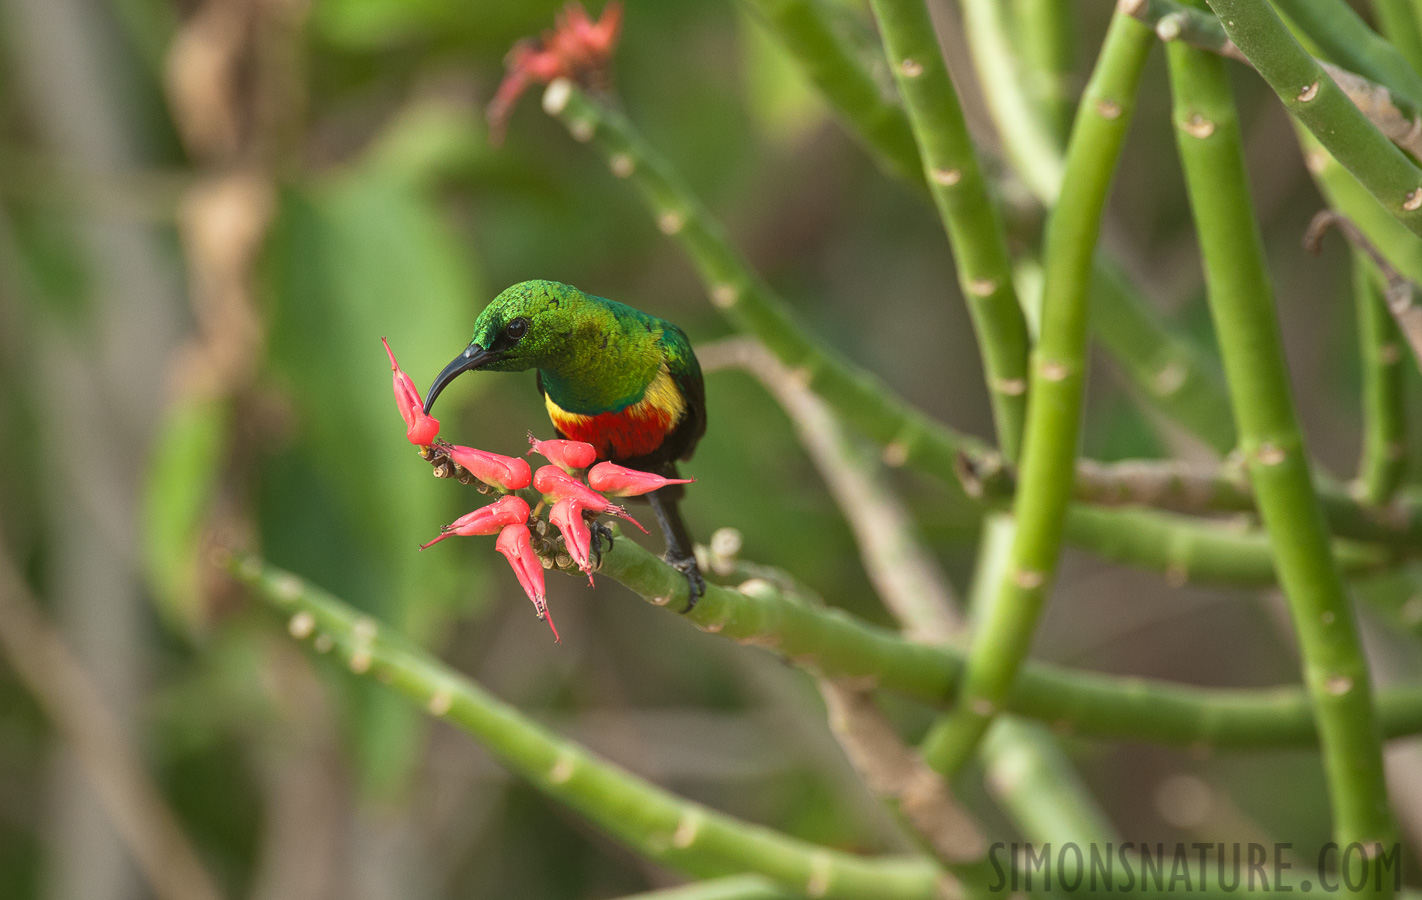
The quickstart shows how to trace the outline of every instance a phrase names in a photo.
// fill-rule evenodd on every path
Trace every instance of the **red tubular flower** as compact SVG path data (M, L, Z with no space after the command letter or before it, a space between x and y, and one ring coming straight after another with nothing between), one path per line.
M540 441L530 432L528 437L532 447L528 455L538 453L570 475L593 464L596 459L596 448L587 443L568 440L554 440Z
M507 121L518 99L529 86L536 82L546 83L569 73L562 58L554 50L538 48L528 41L521 41L512 48L505 61L506 73L486 111L486 118L490 126L490 141L495 146L501 145Z
M506 74L486 112L492 143L496 146L501 143L507 120L517 100L528 87L535 83L548 84L560 76L588 82L604 77L619 35L622 16L622 3L613 1L606 5L599 20L594 24L580 4L570 3L556 20L555 30L545 33L540 45L527 40L516 43L505 60Z
M422 399L412 380L400 369L386 338L381 338L389 357L393 375L393 385L398 408L407 424L407 439L413 444L427 448L434 440L438 434L440 426L439 421L424 413Z
M584 509L623 518L637 526L643 533L647 533L645 528L627 513L626 509L611 503L604 497L575 478L565 473L556 466L541 466L534 475L532 486L546 498L556 503L563 500L571 499Z
M421 545L421 551L448 537L455 535L466 536L498 534L504 527L513 524L523 525L527 522L530 512L527 503L521 498L515 495L508 495L493 503L475 510L461 517L451 524L442 528L440 535L428 543Z
M603 65L609 60L619 34L622 17L622 6L620 2L610 2L604 8L602 15L596 23L592 22L584 8L579 3L569 3L556 21L555 31L548 37L547 46L574 68L591 68Z
M532 547L530 533L525 523L506 524L499 533L496 548L509 562L521 586L534 605L538 618L546 620L557 642L561 641L546 604L544 572L541 562Z
M668 485L693 483L694 479L670 479L651 473L631 469L609 462L602 462L593 467L588 473L588 483L591 488L609 497L624 497L637 496L652 492Z
M526 461L468 447L456 445L442 445L452 460L466 469L478 479L507 491L519 490L528 486L531 480L531 469Z
M583 572L590 574L591 564L591 534L589 526L583 516L583 507L576 499L568 498L555 502L549 514L549 522L556 527L563 536L566 549L573 560Z

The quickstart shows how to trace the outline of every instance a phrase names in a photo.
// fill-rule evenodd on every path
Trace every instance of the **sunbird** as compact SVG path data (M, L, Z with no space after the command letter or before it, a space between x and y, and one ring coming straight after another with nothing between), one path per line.
M621 303L585 293L574 287L552 281L534 280L515 284L498 295L479 315L471 343L437 375L423 402L426 415L446 386L461 373L473 370L513 372L537 369L537 384L557 436L595 446L598 459L678 479L676 461L690 459L706 428L705 392L701 369L686 334L674 324ZM690 588L688 610L702 595L706 586L696 562L691 539L679 510L684 485L669 485L646 495L666 540L665 560L686 575Z

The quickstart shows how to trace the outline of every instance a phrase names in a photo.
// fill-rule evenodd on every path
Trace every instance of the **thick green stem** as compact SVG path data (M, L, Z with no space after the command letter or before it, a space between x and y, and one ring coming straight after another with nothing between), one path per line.
M1266 588L1279 583L1270 535L1255 528L1241 528L1143 509L1106 510L1088 506L1076 506L1069 513L1066 525L1066 539L1073 544L1090 545L1099 557L1113 562L1164 573L1171 584L1208 584ZM1397 557L1374 545L1335 540L1332 551L1339 567L1352 576L1380 571L1395 563Z
M1402 482L1407 469L1405 395L1402 363L1406 356L1399 327L1386 306L1379 284L1380 274L1365 253L1355 250L1352 254L1352 280L1357 319L1362 386L1363 440L1356 489L1365 501L1376 504L1388 503Z
M1401 274L1415 282L1422 283L1422 240L1398 221L1305 129L1299 126L1297 130L1306 165L1329 205L1347 217Z
M1003 152L1028 188L1047 206L1053 205L1061 188L1064 165L1061 151L1062 143L1049 124L1038 115L1027 85L1022 63L1013 49L1008 5L1001 0L962 0L961 7L966 35L985 100L1002 140Z
M808 78L832 101L832 107L848 127L848 131L868 148L871 156L885 172L912 183L924 185L924 174L911 128L903 110L864 65L857 50L840 36L817 0L744 0L745 5L760 17L799 64Z
M1072 85L1074 53L1073 10L1071 0L1015 0L1013 7L1013 23L1020 36L1019 44L1022 51L1016 57L1021 61L1024 82L1039 112L1039 117L1058 142L1064 146L1074 115L1074 99Z
M549 732L452 670L333 597L291 575L249 557L232 567L238 578L256 590L267 603L289 617L290 631L300 639L312 638L318 650L339 654L357 674L369 674L425 706L431 713L473 734L497 759L545 793L585 815L607 833L649 859L700 877L756 872L791 892L812 896L861 899L890 897L914 900L933 898L941 872L925 859L872 859L830 850L725 815L673 795Z
M1297 687L1258 689L1206 689L1149 680L1084 672L1029 660L1007 701L1007 711L1051 723L1058 732L1091 737L1150 741L1208 749L1312 745L1317 737L1306 693ZM839 611L811 605L785 593L767 579L753 579L733 589L715 584L685 617L703 631L775 652L830 676L870 677L878 686L934 704L951 701L964 667L965 652L957 647L923 645L859 621ZM621 538L602 559L601 571L652 604L672 610L684 609L687 589L686 577L648 551ZM1379 692L1378 703L1385 734L1391 737L1422 732L1422 685L1407 685Z
M1294 686L1258 689L1213 689L1075 670L1029 661L1007 705L1010 712L1051 723L1058 732L1096 738L1145 741L1207 749L1243 749L1315 746L1318 737L1305 692ZM964 651L954 647L933 647L910 641L888 630L865 624L839 611L813 606L784 593L768 581L755 579L735 589L713 584L699 603L684 617L703 631L780 653L830 676L872 676L879 687L934 704L949 700L963 669ZM685 606L687 582L680 572L629 540L619 539L602 560L601 571L652 604L671 610ZM343 645L349 652L364 646L373 654L368 620L337 604L295 577L251 559L237 573L240 579L257 587L267 601L290 612L333 610L350 637L363 640ZM1422 685L1405 685L1378 691L1377 703L1384 734L1390 738L1422 733ZM430 699L439 687L453 687L441 679L420 679L422 701ZM325 621L317 617L297 626L303 632ZM355 620L366 622L350 632ZM295 605L320 601L315 607Z
M1102 211L1133 109L1135 90L1155 35L1129 15L1115 15L1078 114L1068 149L1064 187L1047 225L1041 335L1034 350L1026 437L1014 510L1017 526L1009 570L999 583L997 599L975 636L973 651L956 708L931 734L924 747L925 757L939 771L955 772L968 760L993 718L1002 708L1030 646L1039 615L1056 570L1072 490L1085 380L1089 285Z
M1222 547L1231 531L1213 522L1155 515L1159 511L1209 515L1256 511L1255 496L1242 469L1232 462L1223 466L1203 465L1176 460L1126 460L1110 464L1084 459L1077 462L1074 496L1079 502L1071 514L1094 507L1139 507L1145 521L1153 517L1158 523L1150 530L1166 538L1178 528L1182 536L1191 528L1218 533ZM1415 498L1396 498L1384 505L1373 504L1350 495L1345 486L1320 478L1314 487L1332 533L1350 541L1384 545L1365 552L1359 544L1346 551L1342 542L1334 549L1341 560L1347 557L1362 566L1365 556L1376 566L1417 552L1422 543L1422 509ZM959 457L959 479L970 496L998 504L1009 502L1016 490L1015 472L994 455L978 456L966 452ZM1067 542L1113 558L1106 548L1068 528ZM1099 520L1102 529L1120 529L1116 513ZM1247 528L1235 527L1234 534L1248 534ZM1210 576L1228 580L1222 570Z
M980 464L996 455L985 443L954 431L922 414L873 377L811 341L780 299L752 271L666 160L655 153L622 115L588 97L565 80L551 85L544 104L566 124L575 137L591 143L601 152L614 174L631 181L663 229L680 241L702 277L712 299L739 329L760 339L775 356L830 405L843 421L882 446L884 460L892 465L908 465L957 485L960 453ZM1068 531L1069 541L1094 552L1093 540L1106 548L1136 543L1128 532L1138 526L1130 517L1121 517L1113 527L1114 510L1092 517L1092 528ZM1171 563L1164 549L1177 543L1193 543L1196 524L1173 516L1154 519L1158 533L1175 534L1178 525L1179 537L1132 555L1136 565L1151 566L1154 559L1162 572ZM1402 524L1383 528L1394 534L1422 515L1376 516L1349 500L1356 515L1347 518L1362 527L1378 518ZM1191 574L1210 581L1211 553L1199 556ZM1222 541L1231 533L1205 523ZM1263 548L1241 548L1240 553L1253 553Z
M1026 407L1028 338L1025 320L1014 289L1011 264L1001 219L990 198L949 72L923 0L872 0L884 48L905 103L931 193L947 233L957 267L959 285L974 325L992 404L999 445L1007 459L1017 459Z
M758 378L775 397L795 425L801 441L854 532L864 566L881 600L909 637L926 643L951 644L963 628L947 578L918 538L909 517L876 464L847 435L822 400L800 386L757 342L736 339L716 345L715 359L731 358ZM1106 843L1114 839L1105 817L1055 739L1043 725L1008 718L999 723L982 746L982 760L995 794L1029 838L1038 842ZM1010 518L996 514L985 521L974 584L975 593L995 582L1011 540Z
M1413 0L1372 0L1372 5L1382 33L1387 42L1393 45L1414 72L1422 71L1422 35Z
M1203 439L1223 456L1234 448L1233 428L1221 377L1187 343L1167 330L1141 294L1121 278L1119 267L1102 262L1093 292L1093 321L1103 325L1097 336L1145 395L1155 398L1157 408ZM863 86L874 82L852 49L836 33L816 0L744 0L762 16L805 73L886 171L911 174L912 182L924 188L927 184L904 109L880 95L871 99ZM1037 115L1021 83L1026 78L1010 46L1001 0L967 0L963 6L973 56L995 121L1004 139L1004 149L1029 187L1044 205L1054 204L1061 183L1062 144ZM856 72L845 72L842 66L855 66Z
M1416 157L1422 157L1422 112L1417 103L1395 90L1332 63L1319 62L1320 66L1367 118L1390 140ZM1206 10L1185 6L1172 0L1139 0L1131 5L1131 14L1155 28L1158 36L1166 42L1180 41L1246 63L1250 62L1234 44L1219 19Z
M1230 36L1287 107L1331 153L1394 216L1416 234L1422 234L1422 173L1390 140L1378 130L1294 38L1266 0L1208 0ZM1398 90L1395 84L1379 79L1388 89ZM1307 9L1309 2L1289 6ZM1321 9L1325 0L1316 0Z
M800 894L787 892L768 879L754 875L734 875L621 897L617 900L793 900Z
M1413 69L1399 49L1372 30L1345 0L1274 0L1274 4L1285 15L1331 60L1346 69L1378 83L1416 103L1422 103L1422 75ZM1230 18L1212 2L1222 21ZM1241 48L1252 61L1254 55L1241 44ZM1227 30L1236 24L1226 21ZM1295 91L1308 82L1300 82Z
M1106 844L1118 839L1104 811L1094 800L1056 738L1044 724L1005 715L988 732L981 745L980 756L989 789L1030 840L1040 843ZM969 606L976 616L992 602L998 583L1009 565L1014 527L1010 516L996 515L985 520L974 570Z
M1235 448L1236 438L1222 379L1217 366L1189 343L1164 328L1157 316L1118 267L1103 255L1098 254L1091 290L1093 333L1153 408L1194 434L1223 457Z
M1304 678L1318 724L1334 817L1334 836L1343 846L1355 842L1392 844L1396 833L1388 808L1379 735L1367 663L1360 646L1352 607L1329 549L1327 529L1313 489L1308 459L1293 407L1287 370L1260 239L1250 204L1241 139L1223 61L1191 46L1171 45L1170 59L1178 142L1204 262L1209 297L1249 474L1264 523L1273 539L1281 583L1288 600L1303 657ZM1220 9L1223 22L1256 65L1253 23Z

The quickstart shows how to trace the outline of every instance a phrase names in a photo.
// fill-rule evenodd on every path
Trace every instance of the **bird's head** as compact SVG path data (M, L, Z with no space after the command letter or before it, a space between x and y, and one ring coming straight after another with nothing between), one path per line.
M540 367L555 356L569 329L567 323L578 315L587 301L585 295L576 288L552 281L526 281L509 287L482 311L476 322L473 338L468 346L438 374L426 396L424 407L427 415L439 393L456 377L465 371L478 370L513 372Z

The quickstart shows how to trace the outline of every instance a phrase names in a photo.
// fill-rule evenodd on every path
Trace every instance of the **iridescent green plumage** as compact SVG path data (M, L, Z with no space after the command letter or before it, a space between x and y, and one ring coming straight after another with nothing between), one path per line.
M585 293L571 286L550 281L526 281L506 289L479 315L471 344L437 377L425 400L426 412L446 385L461 372L476 369L500 371L536 370L549 415L560 436L593 444L601 459L676 478L675 460L689 459L706 426L704 387L699 364L684 332L670 322L617 302ZM668 557L689 572L695 598L700 583L689 539L675 506L683 490L678 484L648 495L668 540Z

